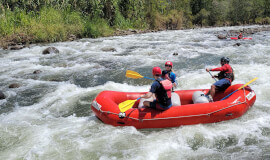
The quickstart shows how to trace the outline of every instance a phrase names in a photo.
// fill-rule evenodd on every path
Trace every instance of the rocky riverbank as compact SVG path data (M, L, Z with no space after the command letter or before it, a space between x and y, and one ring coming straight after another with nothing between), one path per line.
M217 33L217 38L222 39L226 39L233 36L238 36L240 32L241 33L242 33L244 37L247 36L257 33L257 32L270 31L270 27L269 25L267 26L259 26L256 28L243 28L236 30L225 30L221 33Z
M5 37L1 39L0 40L0 47L6 50L18 50L27 47L29 47L29 44L36 43L32 40L35 39L31 36L22 33L20 34L15 34L11 36ZM111 36L119 36L135 34L141 34L145 33L161 31L162 30L142 30L132 29L124 30L116 29ZM69 35L68 41L73 41L80 38L82 37L77 37L74 35Z
M0 39L0 47L6 50L18 50L27 47L29 47L29 44L35 43L33 41L33 37L25 34L17 34L11 36ZM237 36L241 31L243 35L246 36L254 34L258 32L266 31L270 31L270 26L259 26L256 28L243 28L236 30L225 30L221 33L217 33L216 35L218 39L225 39L232 36ZM144 30L130 29L126 30L116 29L112 35L109 36L119 36L135 34L141 34L145 33L154 32L163 31L162 29L158 30ZM69 35L68 41L72 41L77 39L79 38L74 35Z
M21 34L16 34L2 38L2 40L0 37L0 48L2 48L6 50L18 50L27 47L29 47L30 44L35 43L33 40L34 38L33 36L27 35L23 33L19 33ZM69 35L68 41L72 41L77 39L78 38L74 35ZM38 43L40 42L35 42Z

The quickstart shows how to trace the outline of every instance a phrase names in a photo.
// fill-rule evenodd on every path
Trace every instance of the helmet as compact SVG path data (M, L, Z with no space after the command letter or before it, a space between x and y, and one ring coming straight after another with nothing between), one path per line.
M161 75L162 73L161 69L159 68L161 67L154 67L152 70L152 74L155 75Z
M173 67L173 63L171 61L167 61L165 64L165 66L168 65L172 67Z
M219 60L222 62L229 63L230 61L231 60L227 57L223 57Z

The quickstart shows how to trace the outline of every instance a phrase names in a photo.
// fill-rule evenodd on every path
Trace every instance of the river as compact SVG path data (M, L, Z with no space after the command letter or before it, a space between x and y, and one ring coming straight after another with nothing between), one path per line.
M239 29L244 27L222 27L220 28L212 28L170 31L93 39L81 39L76 41L47 44L36 44L18 51L8 51L0 49L0 88L8 98L0 101L0 159L4 160L11 159L56 159L84 160L89 159L112 160L125 159L142 160L147 159L151 160L208 159L270 159L270 90L270 32L259 32L250 36L253 40L219 40L215 35L222 33L227 34L224 30ZM96 118L90 108L91 102L98 93L104 90L127 91L148 91L152 81L144 79L129 79L124 76L127 69L133 70L147 77L151 77L151 70L154 65L164 68L164 63L168 60L173 62L179 85L177 89L186 89L209 88L214 81L204 68L220 66L219 60L223 55L231 59L230 63L234 69L236 78L233 84L240 83L244 84L256 77L260 78L250 85L257 95L257 99L253 107L240 118L223 122L208 124L202 124L162 129L150 129L138 130L133 127L115 127L104 124ZM43 55L41 51L50 46L60 49L60 54L53 54ZM105 47L113 47L117 52L106 52L101 50ZM12 83L18 83L22 86L18 88L7 88ZM32 74L36 70L41 70L41 74ZM242 44L239 46L232 46L238 42ZM245 26L253 28L261 26Z

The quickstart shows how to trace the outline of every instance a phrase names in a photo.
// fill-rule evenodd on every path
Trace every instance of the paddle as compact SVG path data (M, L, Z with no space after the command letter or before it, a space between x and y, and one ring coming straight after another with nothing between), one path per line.
M156 80L153 78L151 78L143 76L136 72L135 71L127 70L126 73L126 77L135 79L144 78L152 80Z
M258 79L257 77L253 79L239 88L228 95L221 99L222 100L226 99L227 98L237 91L238 91L245 87L254 81Z
M135 100L127 100L123 102L118 105L121 112L124 112L131 108L132 108L136 101L140 99L140 97ZM144 78L152 80L156 80L153 78L146 77L141 75L137 72L129 70L127 70L126 73L126 77L136 79Z
M217 82L216 78L212 75L210 71L209 72L209 73L213 79Z
M124 112L133 107L133 106L137 100L141 99L141 97L140 97L135 100L127 100L123 102L118 105L121 112Z

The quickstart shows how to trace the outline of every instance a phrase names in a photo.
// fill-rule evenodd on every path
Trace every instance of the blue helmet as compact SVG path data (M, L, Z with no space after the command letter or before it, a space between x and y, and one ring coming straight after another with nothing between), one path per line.
M229 63L230 61L231 60L227 57L223 57L219 60L222 62Z

